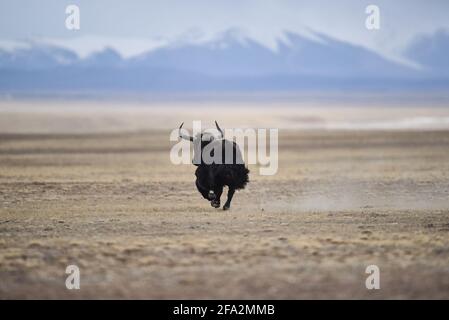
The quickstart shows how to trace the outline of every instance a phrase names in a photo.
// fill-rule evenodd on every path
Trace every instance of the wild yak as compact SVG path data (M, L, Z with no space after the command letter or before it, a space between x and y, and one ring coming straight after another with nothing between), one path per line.
M196 178L196 186L198 190L206 200L210 201L212 207L220 208L220 198L223 192L224 185L228 187L227 199L222 210L229 210L233 196L236 190L244 189L249 180L248 176L249 172L244 163L242 155L238 146L235 142L224 139L224 133L215 120L216 127L221 136L217 138L211 134L203 132L198 134L194 137L181 133L183 122L179 128L179 137L186 140L193 142L194 148L194 155L192 163L198 167L195 172ZM218 162L214 155L215 150L221 150L221 157L217 154ZM210 156L208 162L205 156L206 153Z

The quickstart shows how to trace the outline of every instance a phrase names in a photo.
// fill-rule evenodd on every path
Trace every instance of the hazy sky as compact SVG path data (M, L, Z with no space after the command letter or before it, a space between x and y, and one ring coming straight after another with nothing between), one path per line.
M73 49L83 56L107 46L115 47L125 58L177 39L207 39L231 28L238 29L268 47L275 49L277 41L281 39L284 31L291 31L306 35L316 31L338 39L365 46L393 59L401 59L401 51L409 41L418 34L430 33L442 28L449 29L449 0L368 0L311 0L307 1L279 0L242 0L238 1L166 0L161 1L141 0L120 1L116 0L0 0L0 47L9 48L16 46L18 41L43 41L63 45ZM65 7L71 3L80 6L81 29L77 31L67 30L65 26ZM366 16L365 9L370 3L380 7L380 30L372 31L365 28Z

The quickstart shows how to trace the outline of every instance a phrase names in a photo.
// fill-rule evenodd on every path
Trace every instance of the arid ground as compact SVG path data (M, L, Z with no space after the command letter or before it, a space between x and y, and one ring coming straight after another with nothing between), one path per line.
M300 129L291 124L295 121L315 123L324 122L312 114L300 118L284 109L277 118L252 109L242 110L235 123L226 113L201 115L205 110L199 110L190 117L209 121L218 116L223 127L249 125L279 127L279 170L275 176L260 176L257 165L251 165L250 183L245 190L236 193L231 210L214 209L198 193L194 184L194 165L173 165L169 160L171 129L184 120L189 125L186 112L174 107L164 113L148 110L146 118L133 109L127 113L131 120L122 114L89 112L79 115L74 106L72 112L51 110L15 109L6 102L1 105L0 125L0 299L19 298L244 298L294 299L307 298L449 298L449 130L374 130ZM81 290L67 290L65 268L71 264L78 265L81 275ZM367 290L365 268L373 263L380 268L380 290ZM343 110L338 117L354 118L354 113ZM422 115L427 111L393 111ZM367 114L377 115L378 111L367 110ZM435 110L436 116L447 111Z

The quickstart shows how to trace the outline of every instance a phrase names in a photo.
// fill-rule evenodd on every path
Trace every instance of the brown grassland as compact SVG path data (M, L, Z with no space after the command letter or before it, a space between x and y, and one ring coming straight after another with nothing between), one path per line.
M214 209L195 190L193 165L173 165L169 160L169 129L159 128L112 132L27 132L26 116L4 111L0 121L4 126L0 138L0 299L19 298L244 298L294 299L307 298L449 298L449 131L365 131L280 129L279 138L279 170L275 176L260 176L257 165L250 165L250 182L246 189L236 193L231 210ZM79 266L81 274L81 290L67 290L65 286L65 267L71 263ZM381 290L367 290L365 268L371 264L379 265ZM185 120L173 114L173 124ZM26 129L12 132L15 126Z

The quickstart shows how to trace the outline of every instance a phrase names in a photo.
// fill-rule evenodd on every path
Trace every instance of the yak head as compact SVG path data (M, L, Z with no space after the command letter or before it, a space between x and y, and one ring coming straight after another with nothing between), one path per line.
M214 136L211 132L202 132L195 135L194 137L189 135L183 134L181 130L184 123L181 124L179 128L179 137L192 142L194 147L194 156L192 162L194 165L199 166L199 164L203 162L201 155L205 147L210 143L216 139L221 139L225 136L222 130L218 124L216 120L215 123L216 127L219 133L218 137Z

